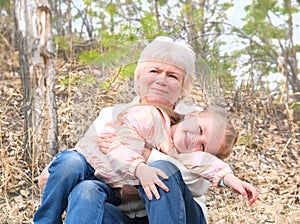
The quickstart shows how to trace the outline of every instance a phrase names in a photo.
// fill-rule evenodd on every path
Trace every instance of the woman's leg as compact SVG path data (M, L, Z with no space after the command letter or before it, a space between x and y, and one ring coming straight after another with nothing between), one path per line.
M54 223L58 224L62 223L61 216L67 205L68 194L72 191L73 187L81 181L85 179L93 178L94 169L88 164L83 155L75 151L66 150L61 152L57 154L54 160L49 168L50 175L47 181L42 197L42 201L41 205L36 212L33 220L35 224L50 224Z
M167 174L169 178L168 180L161 180L169 187L169 192L165 192L159 188L159 192L161 197L158 201L154 197L150 202L148 199L142 187L139 185L139 189L141 196L145 202L147 212L150 224L162 223L183 224L187 223L188 224L205 224L206 221L201 208L194 200L190 191L183 181L181 174L179 170L176 166L169 162L159 160L161 161L156 161L149 164L151 166L159 168Z
M98 180L85 180L76 185L70 194L68 200L68 206L65 220L65 224L74 224L72 223L81 224L87 223L92 224L118 224L129 223L129 218L122 213L116 206L120 204L121 200L117 197L114 190L104 183Z

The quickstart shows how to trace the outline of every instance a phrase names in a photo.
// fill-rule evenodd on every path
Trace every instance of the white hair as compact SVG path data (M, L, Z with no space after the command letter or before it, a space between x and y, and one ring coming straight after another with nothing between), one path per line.
M195 57L196 59L195 53L190 45L181 41L175 41L168 37L160 36L156 38L148 45L145 48L142 52L138 61L137 66L135 72L135 80L138 79L141 72L143 68L143 62L155 61L159 61L174 65L181 69L185 71L185 77L183 87L185 97L191 92L193 81L195 78Z

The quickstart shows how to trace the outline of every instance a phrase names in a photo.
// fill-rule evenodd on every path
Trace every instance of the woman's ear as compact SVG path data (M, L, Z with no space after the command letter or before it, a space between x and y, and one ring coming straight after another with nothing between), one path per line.
M140 83L139 79L135 79L134 82L134 89L138 96L139 94L140 96Z
M181 91L179 95L178 99L175 104L175 105L180 101L183 99L184 99L185 95L186 96L184 88L181 88Z
M198 113L197 111L193 111L189 113L184 116L184 119L188 119L194 116Z

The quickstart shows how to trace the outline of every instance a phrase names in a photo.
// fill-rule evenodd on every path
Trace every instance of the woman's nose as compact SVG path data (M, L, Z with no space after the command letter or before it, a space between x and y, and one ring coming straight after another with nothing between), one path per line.
M166 75L163 71L162 73L159 73L156 78L156 83L160 84L161 85L165 85L166 83Z

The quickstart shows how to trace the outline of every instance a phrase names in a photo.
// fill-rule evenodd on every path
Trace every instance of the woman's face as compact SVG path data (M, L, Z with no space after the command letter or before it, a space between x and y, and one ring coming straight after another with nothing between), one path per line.
M214 117L207 113L191 113L190 115L186 115L185 119L181 122L176 125L172 126L173 141L174 145L178 150L179 152L184 153L188 153L198 151L203 151L208 152L215 155L220 147L223 137L224 131L223 131L225 127L220 124L217 119L214 119Z
M139 75L137 77L136 83L138 87L139 94L141 98L141 103L151 103L164 105L173 108L175 103L179 98L183 96L183 89L182 87L184 82L185 72L181 69L173 65L167 63L156 61L149 62L144 62L145 64Z

